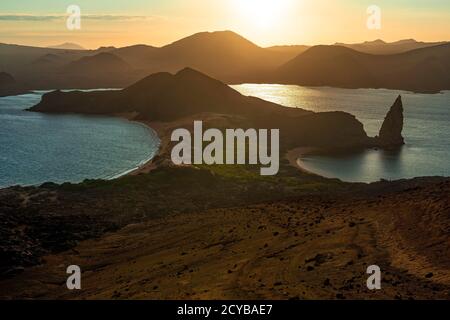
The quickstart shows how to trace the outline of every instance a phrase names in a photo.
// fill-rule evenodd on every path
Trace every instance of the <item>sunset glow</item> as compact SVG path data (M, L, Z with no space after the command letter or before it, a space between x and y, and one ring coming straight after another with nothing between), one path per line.
M371 30L367 28L368 8L371 2L351 0L336 1L322 0L216 0L212 1L198 0L154 0L104 1L79 0L72 2L46 0L38 1L30 0L0 1L0 42L44 46L52 45L68 42L76 43L86 48L97 48L101 46L125 46L140 43L155 46L162 46L195 33L205 31L231 30L262 46L302 44L310 45L323 44L331 44L338 42L352 43L382 39L389 42L412 38L422 41L435 41L450 40L450 2L439 0L422 1L418 0L395 2L384 0L377 1L376 5L381 9L381 30ZM69 4L75 4L81 8L81 30L67 30L66 25L67 8Z
M288 12L289 8L292 4L292 0L280 0L276 1L272 0L233 0L238 12L242 17L242 18L247 20L253 25L260 28L267 28L274 27L274 25L279 24L281 20L285 17Z

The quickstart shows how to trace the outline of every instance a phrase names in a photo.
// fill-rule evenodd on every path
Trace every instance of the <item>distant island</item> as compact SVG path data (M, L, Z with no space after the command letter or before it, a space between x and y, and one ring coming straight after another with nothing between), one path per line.
M161 47L140 44L121 48L103 47L96 50L83 50L72 45L55 48L40 48L16 45L0 44L0 55L4 58L0 65L1 70L14 76L18 81L30 90L43 89L96 88L107 87L124 88L149 74L159 72L176 72L186 67L190 67L228 84L245 83L269 83L292 84L307 86L329 86L349 88L378 88L395 89L427 93L434 93L450 89L450 46L449 42L426 43L410 40L388 43L381 40L359 44L348 44L338 43L332 46L274 46L267 48L260 47L232 31L198 33Z

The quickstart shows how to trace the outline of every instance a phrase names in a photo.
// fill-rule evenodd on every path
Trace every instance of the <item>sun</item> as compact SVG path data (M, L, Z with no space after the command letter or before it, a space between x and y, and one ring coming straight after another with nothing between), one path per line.
M234 0L235 7L242 17L247 22L252 24L260 28L269 28L274 26L282 21L284 15L288 13L289 5L292 0Z

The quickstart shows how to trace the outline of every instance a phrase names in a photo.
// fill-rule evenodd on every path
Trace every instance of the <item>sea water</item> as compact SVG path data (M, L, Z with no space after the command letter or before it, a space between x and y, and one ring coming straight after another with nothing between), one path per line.
M357 153L328 156L307 156L299 159L299 164L306 169L326 177L334 177L345 181L360 182L371 182L383 179L392 180L425 176L450 176L450 90L437 94L418 94L396 90L378 89L344 89L325 87L304 87L292 85L257 84L242 84L231 87L246 95L251 95L289 107L297 107L317 112L330 111L345 111L354 115L362 122L367 133L371 136L377 135L386 114L398 95L402 96L405 117L403 135L405 139L406 145L398 150L388 151L369 149Z
M80 182L86 179L109 179L117 177L141 165L152 158L157 153L160 142L155 132L143 124L132 122L119 118L102 116L64 115L56 115L25 111L39 102L44 92L40 91L28 94L0 98L0 188L15 185L36 185L46 182L62 183L67 182Z

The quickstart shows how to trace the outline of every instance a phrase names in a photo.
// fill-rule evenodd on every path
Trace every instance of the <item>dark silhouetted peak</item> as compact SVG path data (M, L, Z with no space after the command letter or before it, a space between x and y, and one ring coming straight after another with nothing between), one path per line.
M203 79L215 82L219 82L219 81L208 76L192 68L188 67L187 67L177 72L175 76L178 78L185 79L193 79L191 80L198 79Z
M341 46L326 46L322 45L312 47L285 64L278 69L278 75L280 82L316 86L321 86L326 85L344 87L351 87L356 83L360 86L367 86L373 75L368 73L366 68L360 66L360 60L365 60L366 54Z
M204 89L209 88L212 84L224 86L229 89L231 89L223 83L189 67L186 67L179 71L175 75L165 72L161 72L150 75L144 78L132 85L124 89L124 92L136 95L150 94L154 91L164 87L174 89L175 87L184 88L188 91L188 87L194 86L199 87L199 82L202 82L200 86L205 86Z
M188 67L186 67L182 69L175 74L178 75L190 75L199 74L203 75L201 73L197 71L192 68Z
M180 82L184 86L187 88L192 87L198 88L203 87L203 91L211 90L213 93L217 90L221 92L227 92L228 94L236 92L227 86L227 85L220 81L211 77L192 68L186 67L178 72L174 77L176 81Z
M322 61L324 58L329 59L336 56L346 56L359 53L355 51L346 47L341 46L327 45L317 45L319 46L314 46L308 49L281 67L287 69L294 67L298 64L306 60L311 61L323 62L324 63L329 61Z
M351 88L390 88L420 92L435 93L449 88L450 60L450 44L444 44L425 48L421 48L398 54L377 55L363 52L348 47L336 46L316 46L309 49L295 58L278 68L275 82L287 84L295 84L307 86L329 86Z
M179 40L173 43L179 43L184 41L195 40L214 40L218 39L223 40L237 39L246 41L251 42L246 39L240 35L232 31L225 31L203 32L196 33L192 35Z
M381 146L391 147L399 146L404 144L404 139L402 135L404 117L403 116L403 106L400 94L388 112L383 123L379 133L378 139Z
M186 48L190 47L190 49L202 47L230 47L231 49L234 47L238 47L241 49L245 49L250 47L259 48L258 46L236 33L231 31L218 31L214 32L203 32L195 34L177 41L162 48L177 48L181 47Z

